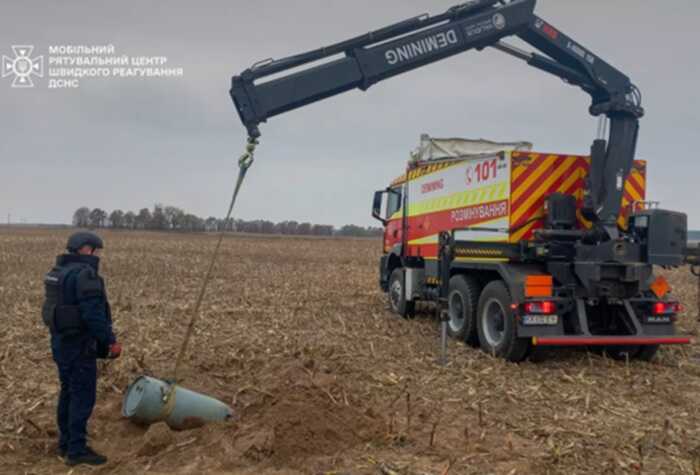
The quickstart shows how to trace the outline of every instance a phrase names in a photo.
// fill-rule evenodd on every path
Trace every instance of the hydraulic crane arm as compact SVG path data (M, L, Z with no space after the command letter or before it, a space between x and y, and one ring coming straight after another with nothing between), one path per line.
M608 142L599 138L594 141L585 206L588 218L599 223L609 238L617 237L616 219L619 213L623 185L633 162L637 138L638 120L643 114L639 92L626 76L534 14L535 0L473 0L449 9L437 16L421 15L333 45L283 59L259 62L232 79L231 96L241 119L252 138L260 136L258 126L268 118L353 89L365 90L377 82L472 49L480 50L489 46L524 60L531 66L557 76L587 92L592 97L591 114L605 116L610 119L610 133ZM545 54L526 52L499 41L506 36L517 36Z

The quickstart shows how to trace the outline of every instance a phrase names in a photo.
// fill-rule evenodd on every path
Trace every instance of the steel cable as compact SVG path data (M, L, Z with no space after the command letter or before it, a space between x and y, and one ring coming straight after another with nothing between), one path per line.
M210 261L197 298L193 313L192 314L181 346L177 357L173 374L171 381L171 389L165 397L167 399L178 381L182 363L185 354L196 322L199 316L201 304L204 298L207 287L211 278L218 254L226 231L226 227L230 219L235 203L238 194L247 172L254 160L254 152L258 142L255 138L249 137L244 154L238 159L239 169L239 173L234 190L222 228L219 233L218 240Z

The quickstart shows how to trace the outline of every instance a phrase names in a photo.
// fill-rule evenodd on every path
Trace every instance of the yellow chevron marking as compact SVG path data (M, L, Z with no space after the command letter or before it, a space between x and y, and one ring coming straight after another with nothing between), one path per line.
M438 234L435 234L421 238L412 240L407 243L410 245L417 245L430 244L434 244L438 243Z
M536 223L536 221L533 221L517 231L513 234L511 235L510 242L515 243L515 242L519 242L522 238Z
M483 261L490 262L507 262L510 260L507 258L483 257L456 257L453 261L462 262L485 262Z
M557 190L559 192L563 192L570 188L581 176L583 170L580 166L576 171L572 173L570 177L565 180L562 184ZM574 196L578 197L577 194L582 192L582 190L576 190Z
M623 210L626 206L630 205L630 201L627 198L623 197L621 203L621 208L623 208Z
M511 201L516 201L524 192L528 192L533 183L539 179L544 174L548 172L558 156L553 155L548 155L543 163L538 164L535 171L515 190L514 189L511 195Z
M617 222L618 226L624 229L627 229L627 221L623 214L623 213L625 209L630 203L624 196L621 203L621 212L619 217L618 218Z
M483 202L490 201L489 197L493 194L494 188L489 188L491 189L483 189L480 202L481 201Z
M459 256L502 256L504 251L497 249L489 249L467 248L459 248L455 250L455 254Z
M415 203L411 203L408 210L411 217L418 216L423 214L447 210L459 207L460 203L467 205L474 203L482 203L488 201L483 198L489 196L494 197L490 201L495 201L507 199L507 182L502 182L478 189L463 191L451 194L445 197L434 198Z
M507 242L507 238L506 238L502 236L498 236L496 237L481 237L473 239L473 240L484 243L489 242L494 242L494 243L498 242L503 243L503 242Z
M630 183L626 183L624 191L628 193L632 199L631 203L627 198L623 196L622 203L622 210L617 222L620 227L627 230L628 221L626 217L622 215L622 211L628 206L630 206L633 202L642 201L643 197L639 195L635 188L634 189ZM634 173L630 176L633 177L640 175L637 173ZM641 190L644 190L643 186ZM630 209L629 211L634 211Z
M571 170L570 164L565 161L555 169L554 173L550 174L542 184L535 190L531 190L529 196L523 203L519 205L517 209L512 211L511 218L512 222L517 222L522 215L529 210L532 206L546 191L551 185L567 171ZM513 197L512 202L516 201Z
M581 175L584 171L583 167L579 167L558 187L557 191L562 192L567 190L579 179ZM510 242L516 242L520 241L525 234L529 232L536 223L537 222L532 222L514 233L510 238ZM511 225L515 222L514 215L511 215ZM583 191L580 190L576 190L575 196ZM580 218L580 212L576 211Z
M508 182L503 182L500 187L498 191L501 195L510 197L509 196L510 188L510 183ZM494 199L498 199L495 197L494 195ZM510 199L509 202L510 204Z
M522 164L524 165L519 165L514 168L511 175L511 181L513 182L527 169L527 165Z
M583 226L584 228L589 229L592 227L592 222L584 218L582 214L580 209L578 210L577 211L577 217L579 221Z
M633 199L633 201L641 201L642 197L638 194L636 190L630 186L625 186L625 191L630 194L630 195ZM623 198L623 203L625 200L623 196Z
M477 194L477 190L472 190L464 194L463 199L462 206L467 206L471 204L475 201Z
M445 169L459 164L465 161L463 159L458 161L452 161L443 163L439 163L424 165L418 168L413 169L408 172L408 181L414 180L422 177Z
M641 190L645 190L645 181L641 173L637 172L633 172L630 176L630 179L634 180L638 186Z

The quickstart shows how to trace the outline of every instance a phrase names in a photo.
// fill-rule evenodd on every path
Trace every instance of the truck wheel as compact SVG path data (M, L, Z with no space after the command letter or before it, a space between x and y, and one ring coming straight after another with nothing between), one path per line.
M500 279L489 283L484 289L479 299L477 318L478 337L482 350L490 354L494 354L512 362L520 362L526 358L530 345L530 339L516 337L517 327L511 307L512 299L506 286Z
M480 287L477 280L471 276L455 275L449 280L448 305L448 315L449 317L447 329L450 336L460 339L473 346L478 344L477 320L476 315Z
M405 298L404 283L404 268L397 268L392 271L389 281L389 287L388 294L391 310L398 315L405 318L413 314L415 302L411 301L407 302Z

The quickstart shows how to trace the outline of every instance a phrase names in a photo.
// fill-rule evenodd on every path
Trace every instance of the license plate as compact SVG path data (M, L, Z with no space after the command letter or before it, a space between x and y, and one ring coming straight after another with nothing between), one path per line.
M556 325L558 322L558 315L554 314L555 315L524 315L522 318L522 323L525 325Z

